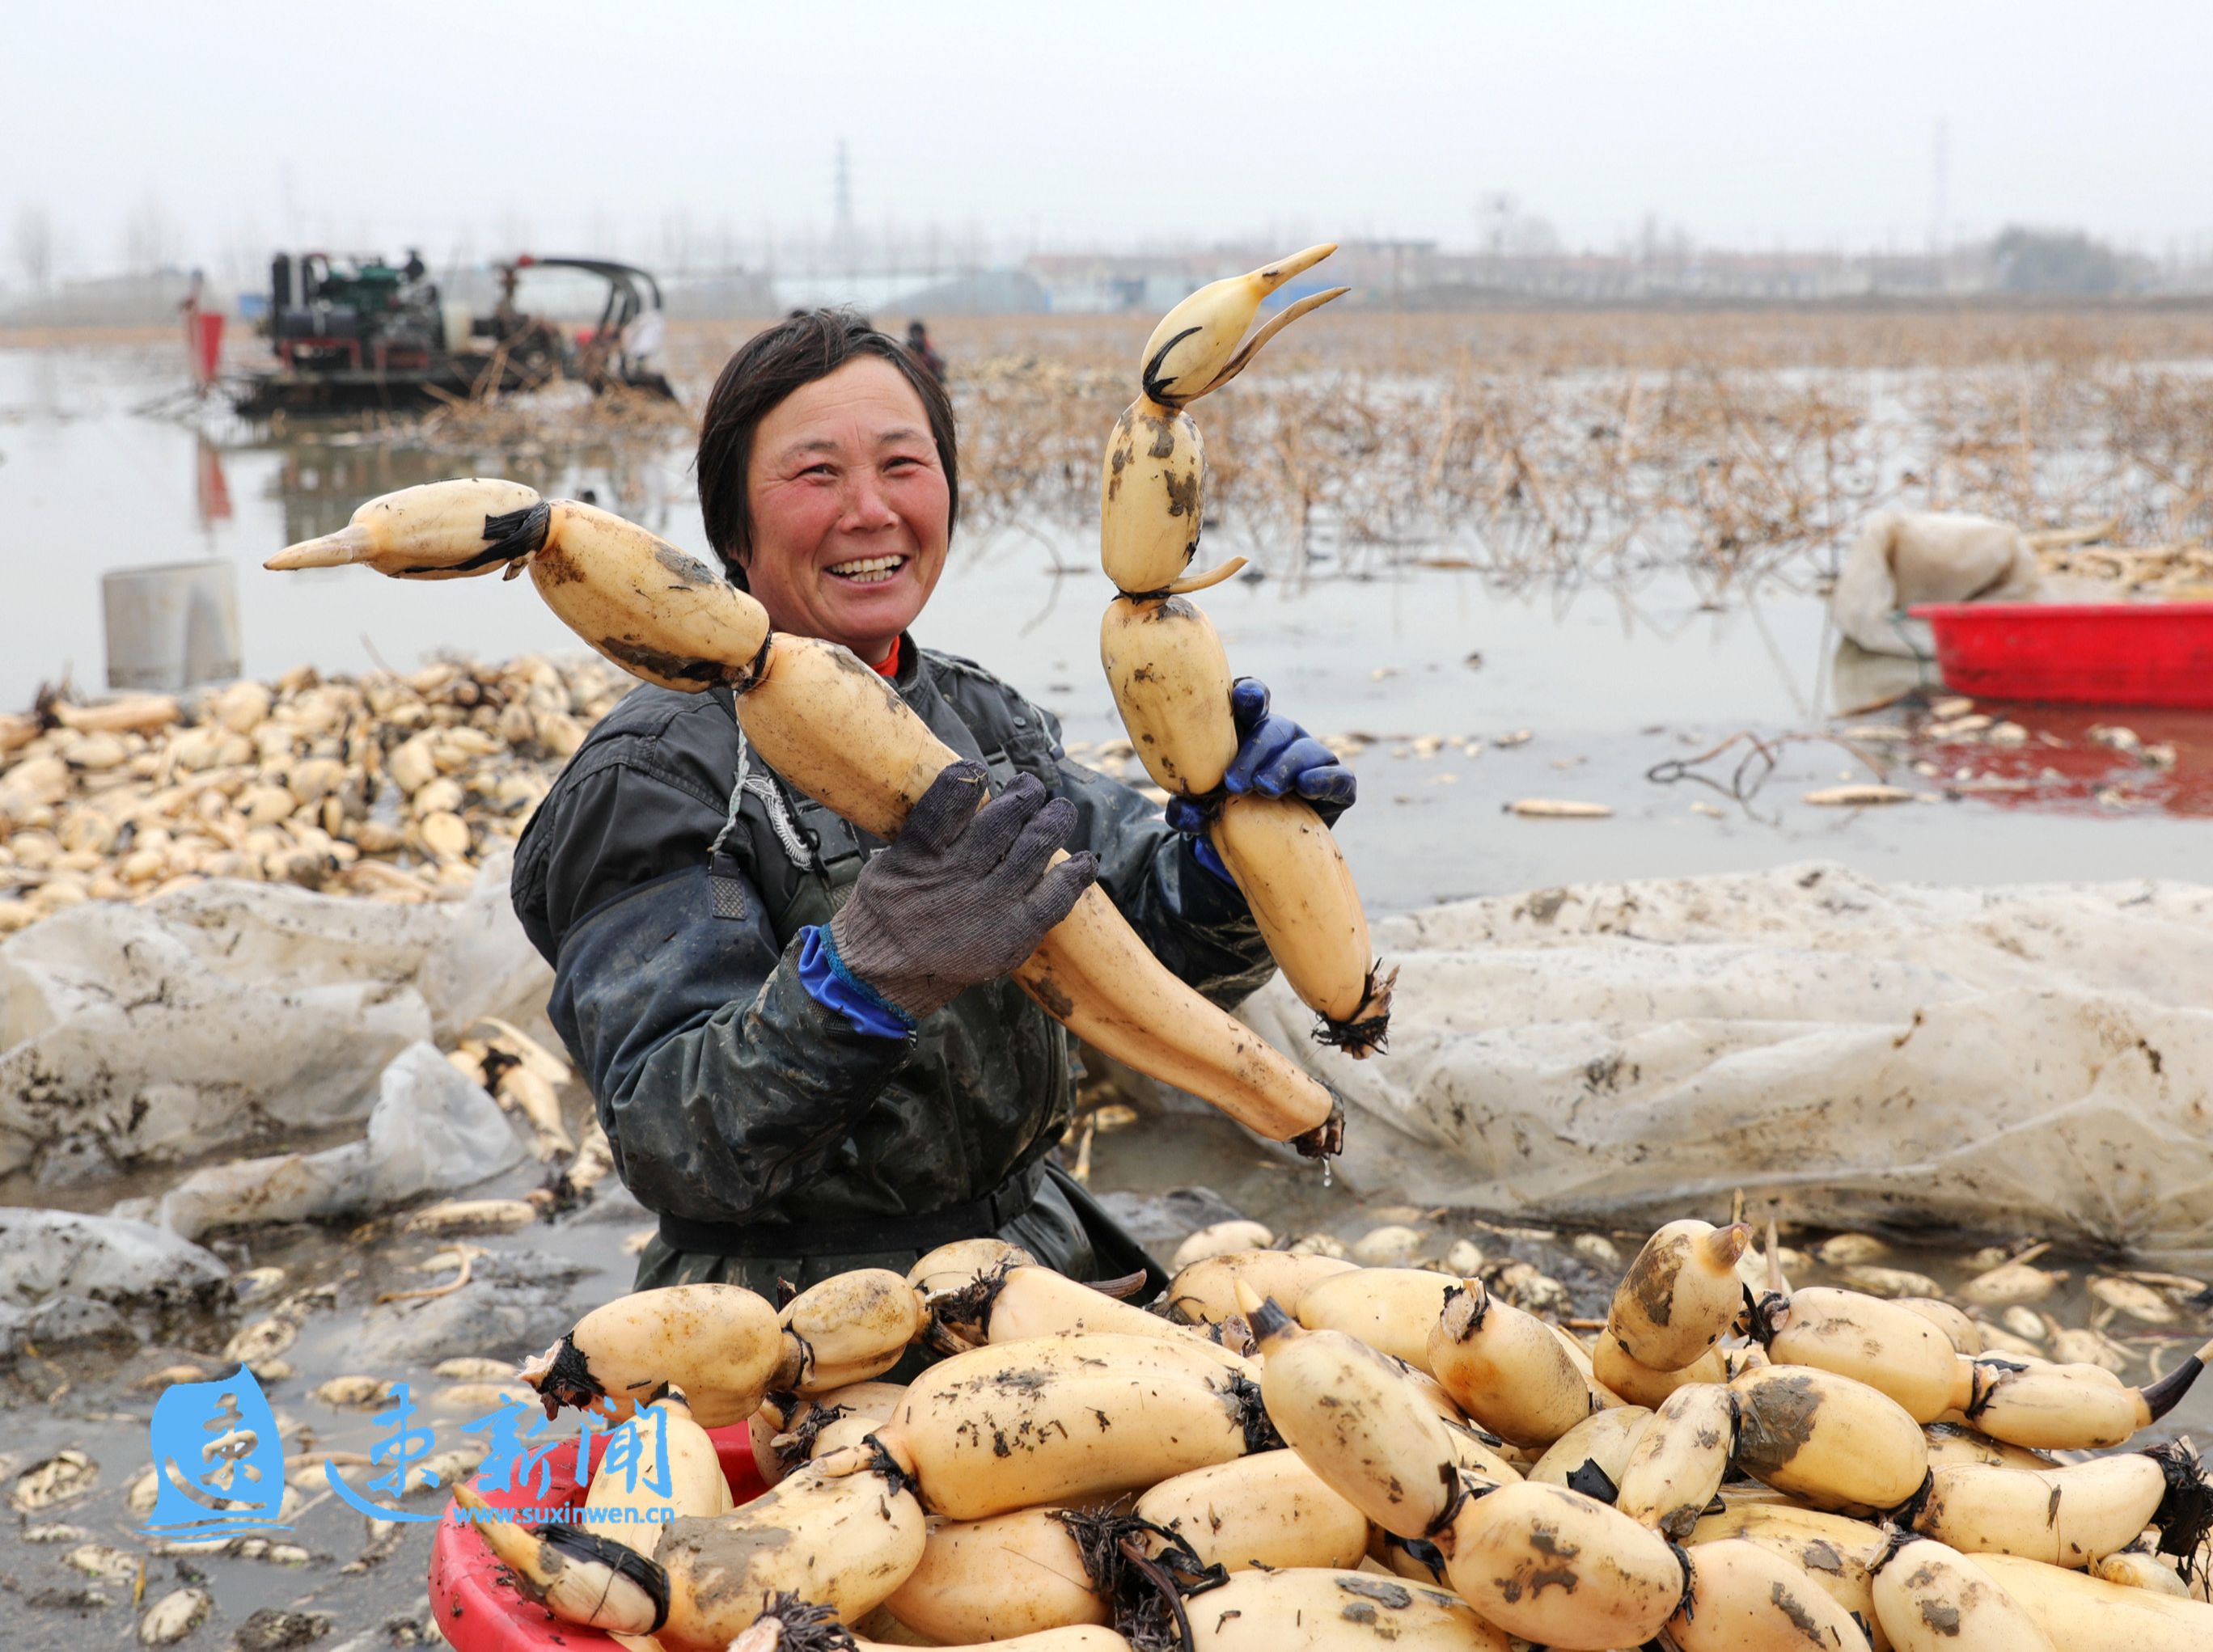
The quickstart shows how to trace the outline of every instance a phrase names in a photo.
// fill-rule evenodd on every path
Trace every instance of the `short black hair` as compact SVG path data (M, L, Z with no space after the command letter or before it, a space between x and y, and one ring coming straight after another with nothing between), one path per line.
M747 587L744 564L753 549L747 478L755 433L765 415L796 390L864 355L882 359L897 369L921 400L947 482L948 501L948 536L957 520L959 496L956 435L954 411L945 389L911 358L903 343L875 329L866 318L847 308L799 311L753 337L734 354L716 381L703 416L694 465L706 538L732 583Z

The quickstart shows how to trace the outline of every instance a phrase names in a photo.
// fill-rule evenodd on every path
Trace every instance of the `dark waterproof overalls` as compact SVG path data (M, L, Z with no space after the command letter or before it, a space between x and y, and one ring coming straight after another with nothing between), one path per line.
M602 721L564 769L526 830L513 871L513 901L527 934L557 970L548 1013L589 1083L623 1181L661 1221L637 1266L638 1288L695 1280L739 1283L765 1293L864 1266L905 1271L922 1252L955 1239L998 1234L1076 1278L1110 1278L1144 1265L1137 1245L1046 1159L1068 1127L1078 1070L1070 1036L1007 980L970 989L901 1040L868 1036L811 997L798 981L796 935L803 926L828 922L879 842L797 793L742 745L728 692L692 695L644 686ZM1067 760L1056 721L973 664L902 641L894 689L948 747L989 765L995 791L1025 771L1077 806L1070 845L1098 853L1100 886L1166 967L1218 1004L1231 1005L1266 979L1273 966L1241 896L1204 870L1143 794Z

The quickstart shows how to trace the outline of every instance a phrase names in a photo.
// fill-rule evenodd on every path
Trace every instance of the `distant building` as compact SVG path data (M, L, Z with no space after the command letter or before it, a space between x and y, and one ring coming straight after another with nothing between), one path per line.
M749 270L736 270L721 274L686 276L662 279L666 313L673 319L719 319L765 316L780 313L772 285L765 276Z
M1198 285L1251 265L1229 266L1216 256L1094 253L1036 254L1027 260L1023 269L1038 282L1048 309L1057 314L1165 311Z
M893 312L924 315L1025 313L1039 312L1050 307L1045 288L1027 270L992 269L952 275L911 271L778 273L773 282L777 313L797 307L848 305L887 325Z

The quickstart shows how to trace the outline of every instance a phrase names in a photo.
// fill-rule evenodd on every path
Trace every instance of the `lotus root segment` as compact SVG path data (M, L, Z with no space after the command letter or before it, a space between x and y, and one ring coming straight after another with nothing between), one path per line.
M1101 559L1104 570L1120 591L1142 593L1161 592L1182 577L1198 547L1202 525L1204 459L1198 428L1188 414L1166 409L1141 396L1119 417L1107 446L1101 477Z
M1316 1038L1359 1060L1381 1046L1386 1036L1396 970L1383 971L1373 956L1365 914L1349 866L1332 834L1310 805L1295 797L1270 798L1249 793L1226 797L1209 835L1218 855L1237 884L1289 986L1321 1018Z
M1608 1311L1606 1330L1632 1360L1655 1371L1682 1370L1708 1351L1731 1327L1743 1306L1743 1288L1734 1269L1749 1241L1749 1229L1741 1222L1722 1229L1691 1218L1666 1224L1648 1239L1615 1291Z
M1100 638L1101 665L1137 756L1155 785L1176 796L1203 797L1216 792L1238 749L1238 738L1231 712L1229 670L1220 637L1205 614L1186 597L1142 599L1119 598L1107 604Z
M1139 379L1143 395L1157 406L1176 409L1228 381L1249 363L1262 345L1286 324L1347 290L1337 288L1289 306L1241 348L1240 343L1265 301L1279 288L1335 252L1336 243L1318 244L1249 273L1211 282L1188 295L1165 314L1147 341L1139 361Z
M471 477L422 484L374 498L356 509L346 528L286 548L264 564L276 572L352 564L367 565L390 577L435 580L468 577L506 568L543 546L550 526L550 507L533 489L503 479Z

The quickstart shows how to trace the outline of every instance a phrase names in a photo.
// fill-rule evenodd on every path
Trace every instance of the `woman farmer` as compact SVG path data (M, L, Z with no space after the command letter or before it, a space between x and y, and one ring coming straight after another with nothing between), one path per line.
M954 1240L997 1234L1075 1278L1105 1278L1147 1266L1142 1250L1046 1159L1069 1124L1077 1071L1070 1036L1005 978L1095 878L1166 967L1222 1005L1243 999L1273 967L1248 910L1184 808L1172 826L1139 793L1069 762L1055 720L974 663L918 647L909 633L942 573L959 500L954 418L945 393L897 341L839 312L796 313L744 344L720 374L704 416L696 466L707 538L731 580L760 600L777 629L835 641L875 668L963 762L948 768L889 845L858 832L789 787L747 748L727 689L699 696L642 686L592 732L533 816L514 866L514 902L527 933L557 970L548 1013L588 1078L622 1180L660 1221L637 1269L638 1288L693 1281L800 1286L856 1266L906 1269L921 1253ZM1234 690L1241 746L1228 785L1310 798L1332 818L1353 799L1354 777L1247 680Z

